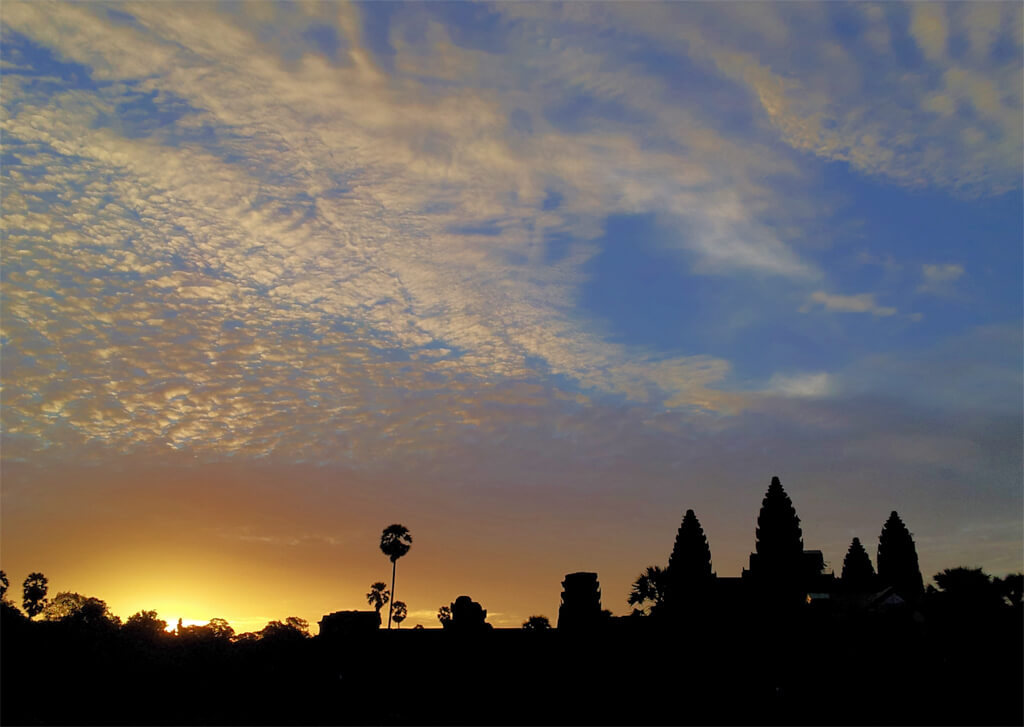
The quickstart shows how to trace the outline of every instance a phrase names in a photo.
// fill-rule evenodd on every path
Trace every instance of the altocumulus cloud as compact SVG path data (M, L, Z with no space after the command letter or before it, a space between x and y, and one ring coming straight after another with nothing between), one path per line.
M557 419L573 432L592 396L677 411L739 412L758 397L727 387L734 364L720 356L651 350L607 337L576 305L608 215L652 214L682 231L666 244L698 275L785 280L825 311L894 315L871 294L833 295L817 290L823 272L807 250L815 207L800 201L807 156L847 162L857 170L910 186L929 184L978 195L1007 189L1019 178L1019 94L1014 67L1001 54L1021 9L918 11L906 37L921 47L927 71L905 74L895 61L889 6L861 6L858 34L809 44L800 74L786 64L792 32L824 27L817 10L797 21L787 6L729 6L718 16L701 5L663 5L635 14L629 5L500 5L492 9L500 43L483 50L420 6L392 19L385 59L364 35L360 8L348 5L98 5L9 3L4 7L5 59L4 423L9 452L21 455L74 443L144 451L170 448L217 456L262 456L281 451L303 460L371 463L398 451L434 451L459 432L504 431L508 420ZM671 76L634 58L637 44L667 47L682 37L681 60L719 80L770 122L721 124L711 112L680 97ZM766 389L794 397L823 396L831 390L827 378L777 378ZM948 37L968 37L970 53L953 55ZM873 76L868 71L879 52L893 70ZM868 103L880 91L900 102L882 107ZM574 116L568 98L599 111ZM324 42L303 47L312 28ZM570 241L556 255L552 239ZM623 42L609 49L607 32Z
M132 446L208 447L257 454L300 444L290 440L304 425L294 415L343 417L350 428L409 414L418 391L445 392L454 399L441 417L459 421L461 390L534 375L540 370L567 376L587 388L681 406L732 407L729 396L707 388L727 374L729 363L711 358L652 356L600 339L572 313L571 305L597 212L659 210L693 219L697 232L690 247L713 269L753 269L781 275L804 275L809 268L738 202L735 191L714 183L714 132L703 126L695 136L706 152L673 159L613 127L569 136L539 122L527 138L507 134L509 108L473 82L503 66L503 58L456 50L441 34L433 47L399 48L396 77L385 74L363 49L356 10L344 5L320 5L311 16L259 7L222 15L205 6L121 5L115 14L97 6L11 4L4 14L6 32L19 34L6 77L9 114L3 125L14 160L7 167L7 332L9 344L7 430L40 446L68 437ZM288 57L287 49L259 41L261 27L316 22L333 26L350 48L341 66L315 54ZM546 234L570 233L580 242L555 266L542 264ZM61 54L63 75L38 82L30 63L41 47ZM597 94L623 94L631 77L609 72L591 81ZM157 122L131 128L129 106L150 103ZM630 102L657 118L656 83ZM450 91L432 82L453 73L467 83ZM521 68L504 82L524 84L533 69ZM543 209L552 187L562 197L559 209ZM741 162L729 176L748 174Z

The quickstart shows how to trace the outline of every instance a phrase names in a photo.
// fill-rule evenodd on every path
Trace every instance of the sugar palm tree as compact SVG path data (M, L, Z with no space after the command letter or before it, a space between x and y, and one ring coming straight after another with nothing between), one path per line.
M391 613L396 624L396 627L399 628L402 621L406 619L408 613L406 604L401 601L393 601L391 608Z
M628 598L628 605L639 605L642 609L647 603L651 604L647 612L653 613L657 612L664 601L667 572L659 566L650 566L640 575L632 585L632 589Z
M412 541L411 534L407 528L400 524L393 524L384 529L381 536L380 549L391 560L393 567L392 583L391 590L392 601L394 603L396 563L398 559L409 552ZM390 629L392 615L389 609L388 629Z
M387 589L386 583L382 582L376 582L371 585L371 589L366 595L367 601L369 605L373 606L378 613L384 605L388 603L390 599L390 593Z

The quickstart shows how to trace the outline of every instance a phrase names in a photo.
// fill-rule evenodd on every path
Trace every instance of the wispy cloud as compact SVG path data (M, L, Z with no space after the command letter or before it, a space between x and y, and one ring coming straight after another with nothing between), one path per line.
M523 376L530 357L588 387L683 405L708 405L717 397L708 389L729 367L706 357L664 359L602 340L569 311L596 220L612 212L659 211L687 220L691 233L679 239L703 271L805 276L814 271L752 212L760 204L749 167L770 165L656 100L664 89L653 79L594 69L584 50L520 54L526 65L510 73L506 58L459 49L434 25L431 44L397 44L399 78L385 75L362 46L358 11L345 5L290 17L289 23L329 22L345 42L348 64L337 65L314 53L289 62L254 32L268 19L169 6L124 6L136 22L113 21L97 7L15 5L4 16L9 27L59 51L105 83L89 91L55 86L44 92L12 75L7 85L18 106L4 124L9 139L31 151L11 173L12 184L27 213L10 215L12 262L46 265L50 276L71 275L83 267L112 271L66 291L70 309L36 296L35 278L10 289L11 311L61 326L79 314L93 337L88 356L61 364L79 372L103 350L109 360L126 344L164 347L175 328L208 348L186 367L181 353L163 352L145 371L150 387L171 361L179 365L166 378L222 385L271 360L289 379L318 365L292 348L277 348L278 337L304 325L322 339L316 350L331 351L343 320L365 327L356 339L403 351L458 351L431 366L440 375ZM543 120L542 105L564 85L578 85L653 119L646 129L680 148L648 148L613 125L568 135ZM168 414L165 404L140 401L118 382L105 382L113 408L104 416L81 414L78 425L99 436L122 430L124 412L161 411L163 424L146 427L177 443L202 438L189 408ZM174 122L128 138L109 122L115 111L153 91L152 103L175 103L184 110ZM42 173L57 185L85 184L93 193L44 209L44 192L24 179ZM543 263L546 236L567 231L581 243L554 267ZM129 292L136 306L131 324L123 310L94 311L93 294ZM522 86L508 105L476 84L496 79ZM525 108L534 130L528 135L508 134L508 118ZM557 70L550 90L536 88L536 64ZM724 167L731 184L720 183L723 148L740 155ZM460 79L462 86L446 91L428 78ZM45 231L67 252L46 254ZM543 209L552 188L561 196L558 209ZM491 227L495 234L466 232L474 226Z
M800 312L807 312L819 307L827 312L850 313L866 313L880 317L894 316L897 312L895 307L881 306L876 303L874 294L866 293L851 295L836 295L827 293L823 291L815 291L810 296L805 304L800 308Z
M815 398L827 396L834 391L833 377L823 371L816 373L804 373L784 375L780 374L773 375L768 384L766 390L770 393L775 393L790 397L805 398Z
M954 263L945 263L941 264L923 264L921 270L923 281L917 289L918 291L936 294L947 294L952 291L954 283L964 275L965 269L963 265Z
M1020 87L1021 7L983 3L957 6L933 3L904 5L860 5L850 22L861 31L839 39L827 30L828 14L818 9L794 19L795 8L769 4L750 11L752 15L782 17L821 39L804 48L800 69L775 35L746 26L726 31L725 38L742 36L753 50L717 36L714 42L694 26L690 46L712 61L720 72L747 86L769 120L790 145L824 158L846 162L860 172L885 176L903 185L948 187L969 195L1002 193L1017 186L1021 175L1022 111ZM920 61L898 51L890 30L909 6L911 13L910 33L924 56ZM947 39L955 33L969 39L969 53L950 54ZM884 106L872 102L882 93L890 100ZM1000 42L1015 49L1012 53L999 52ZM808 61L817 69L807 74Z
M1016 156L1004 154L1020 112L1015 72L997 53L1017 8L1001 7L998 26L981 10L949 15L950 33L967 32L971 57L954 57L936 41L926 58L945 70L884 74L879 84L914 107L883 111L864 104L870 83L839 95L823 79L864 77L861 37L810 44L808 64L798 74L784 62L795 21L786 7L661 5L636 14L629 5L499 5L495 9L500 48L467 43L423 6L392 19L387 60L364 38L361 9L347 4L237 6L124 4L113 14L100 5L10 3L5 7L4 182L4 423L14 451L32 452L74 441L130 450L171 449L229 456L263 456L288 449L301 458L373 461L398 439L427 450L484 421L486 403L544 410L546 398L608 396L657 408L740 412L748 395L726 389L736 363L696 349L663 351L613 340L576 306L609 215L651 214L680 231L666 242L692 275L786 280L803 291L823 278L806 233L819 209L802 199L804 151L898 180L995 192L1017 183ZM872 294L837 295L811 292L804 309L893 316ZM959 116L920 110L924 93L940 93L977 112L983 152L966 154L969 128ZM665 47L703 83L693 92L634 53L647 45ZM889 8L864 8L863 40L883 48ZM731 122L723 124L702 102L726 93ZM781 389L815 391L814 382L780 382ZM311 27L333 43L302 44ZM611 29L622 42L611 47L595 29ZM771 123L746 119L752 102ZM817 8L803 23L817 28L825 21ZM45 55L45 77L31 66Z

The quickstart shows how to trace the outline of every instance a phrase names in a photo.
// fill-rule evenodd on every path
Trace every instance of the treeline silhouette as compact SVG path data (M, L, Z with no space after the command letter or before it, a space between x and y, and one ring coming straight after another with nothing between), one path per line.
M438 610L439 628L386 629L380 611L387 604L398 627L408 610L393 599L396 561L408 552L413 538L406 527L392 524L382 533L381 549L393 566L391 590L384 581L372 583L365 599L372 610L326 613L315 638L304 620L290 616L255 632L237 634L224 619L172 628L153 611L139 611L122 622L101 599L63 591L50 598L46 576L31 572L22 583L21 611L8 595L8 578L0 570L0 720L5 724L1022 724L1024 645L1021 574L996 579L974 567L945 568L925 589L912 536L896 512L882 525L876 569L859 537L852 540L839 577L828 571L821 552L805 549L797 511L776 477L762 500L749 566L738 578L720 577L712 568L711 547L693 509L685 511L666 565L643 569L625 600L635 608L629 616L615 617L604 607L597 573L566 574L556 629L545 616L533 615L518 629L491 628L483 605L463 594Z

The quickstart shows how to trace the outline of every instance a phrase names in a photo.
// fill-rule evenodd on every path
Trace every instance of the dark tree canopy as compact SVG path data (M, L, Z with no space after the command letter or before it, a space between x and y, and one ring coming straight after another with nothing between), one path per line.
M159 618L156 610L142 610L129 617L122 628L124 632L134 637L145 639L152 639L167 636L167 622Z
M534 615L521 625L523 629L533 631L548 630L552 628L549 620L546 616L538 615Z
M3 570L0 570L0 600L4 599L9 586L9 582L8 578L6 574Z
M841 578L843 585L851 590L869 591L875 585L876 579L874 570L868 554L858 538L854 537L850 545L844 560Z
M393 563L408 553L411 547L412 539L410 532L406 527L400 524L393 524L384 529L381 536L380 549Z
M236 633L227 620L220 618L211 618L207 625L211 632L214 638L228 640L232 639Z
M23 584L23 607L29 618L33 618L42 612L46 605L46 597L48 590L48 582L46 577L41 573L35 572L29 574L26 578Z
M905 598L914 598L922 594L924 589L915 545L911 533L894 510L880 532L877 556L878 578L884 585L893 587L896 592Z
M941 591L941 596L950 606L963 612L993 610L1007 605L1002 592L1000 579L994 580L980 568L959 567L945 570L934 575L934 580Z
M93 597L87 597L77 593L69 592L60 592L50 601L46 605L43 612L47 621L54 621L73 622L81 625L96 626L120 626L120 619L112 613L107 605L103 600Z
M261 641L282 643L300 641L310 637L307 620L296 617L288 617L283 621L270 621L259 633Z
M994 578L993 583L1000 594L1010 606L1020 607L1024 599L1024 574L1018 573L1014 574L1009 574L1003 578Z

